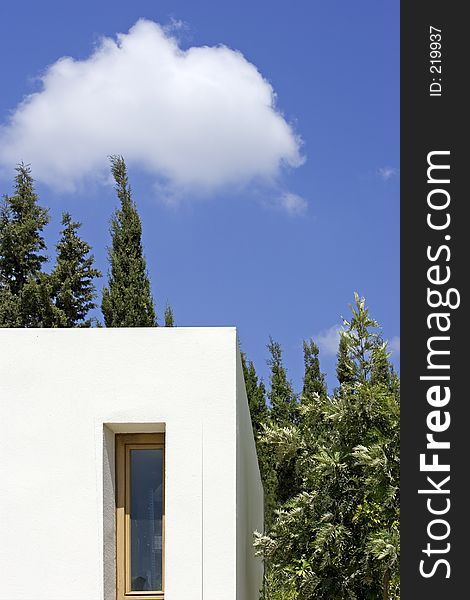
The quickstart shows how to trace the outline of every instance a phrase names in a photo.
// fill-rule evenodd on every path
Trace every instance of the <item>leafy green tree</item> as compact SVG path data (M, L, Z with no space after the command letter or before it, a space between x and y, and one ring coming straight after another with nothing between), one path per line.
M173 327L175 326L173 310L169 304L167 304L165 308L164 315L164 326L167 327Z
M108 287L104 287L101 306L106 327L152 327L158 325L141 241L142 231L140 218L131 195L126 166L123 157L113 155L110 159L112 173L116 184L115 188L120 202L120 207L116 210L111 222L112 245L109 250L110 270Z
M55 305L65 316L64 327L90 327L93 319L86 319L88 312L97 306L93 301L96 295L93 279L101 276L101 272L94 267L94 256L90 255L91 247L88 243L80 238L77 232L82 224L72 221L70 213L64 212L62 218L63 229L61 233L61 238L56 246L57 250L56 264L51 274L52 290Z
M34 327L49 326L52 319L59 319L60 315L53 305L50 298L50 282L48 276L41 271L43 263L47 262L46 246L42 233L45 226L49 221L48 210L39 206L30 167L21 163L16 167L15 190L13 195L4 197L0 210L0 326L9 327Z
M344 340L346 351L346 359L352 370L351 381L362 383L367 381L373 368L372 353L377 351L381 344L380 334L376 330L378 327L378 323L370 317L368 308L365 305L365 299L360 297L355 292L355 305L351 306L352 316L350 321L343 319L344 328L340 337Z
M331 398L314 394L311 401L306 393L300 408L301 420L286 428L275 424L266 428L261 440L281 464L289 459L294 461L301 481L300 491L282 505L270 530L265 535L257 534L255 541L256 550L269 561L277 590L296 591L301 600L370 600L399 598L399 535L399 408L398 383L376 323L370 316L364 300L356 295L351 320L345 322L338 359L348 366L347 375Z

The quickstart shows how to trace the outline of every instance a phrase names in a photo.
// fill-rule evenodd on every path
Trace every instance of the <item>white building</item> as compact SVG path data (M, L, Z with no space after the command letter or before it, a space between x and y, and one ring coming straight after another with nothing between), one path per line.
M124 329L0 329L0 539L1 600L257 600L262 578L262 562L253 556L252 533L263 528L263 498L235 328L138 328Z

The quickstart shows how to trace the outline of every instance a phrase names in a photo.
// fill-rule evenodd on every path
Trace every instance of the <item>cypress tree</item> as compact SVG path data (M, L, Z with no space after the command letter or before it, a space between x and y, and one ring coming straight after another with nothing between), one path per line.
M319 349L313 340L303 342L304 362L304 372L302 396L311 398L316 394L321 397L325 397L327 393L325 379L325 375L320 371L319 353Z
M56 246L57 250L56 264L51 275L55 306L62 311L65 316L64 327L90 327L93 320L85 318L89 311L97 306L94 301L96 294L93 279L102 275L94 266L94 256L89 254L92 247L79 237L77 231L82 224L72 221L70 213L64 212L62 216L63 229L61 233L61 238Z
M167 304L165 308L164 315L164 326L167 327L173 327L175 326L173 310L169 304Z
M108 287L104 287L101 306L106 327L151 327L156 326L157 322L141 240L142 232L141 221L131 194L131 189L128 183L127 170L123 157L119 156L110 156L112 173L116 184L115 188L120 202L120 207L116 210L111 222L112 245L108 252L111 267L109 275Z
M299 423L299 416L297 397L293 390L292 385L287 378L287 373L282 360L282 350L280 344L270 339L268 346L271 357L268 361L271 371L270 378L271 388L268 395L271 405L270 412L271 422L276 428L289 429ZM276 504L282 504L297 493L300 483L296 471L295 458L286 456L286 459L277 463L275 469L277 481L276 498Z
M322 429L324 417L324 403L328 401L325 377L320 368L319 353L319 349L313 340L303 342L304 362L304 372L302 392L300 398L299 423L301 422L304 427L309 427L313 432Z
M270 338L267 347L272 357L267 361L271 371L270 377L271 389L268 395L271 405L271 417L274 423L280 426L288 426L296 422L298 418L297 407L297 399L291 384L287 378L287 373L282 361L282 350L279 343Z
M42 232L49 219L48 210L39 206L30 167L21 162L16 168L15 193L11 196L5 196L0 209L0 326L9 327L34 327L47 326L54 309L50 300L50 283L47 275L41 272L42 264L48 260L44 253L46 246Z
M13 295L18 295L25 284L32 277L36 277L47 258L43 253L46 247L42 234L43 229L49 221L48 211L38 205L30 167L21 163L16 167L15 188L15 194L11 196L5 196L0 213L0 275L3 286L7 284Z
M253 430L255 438L262 429L263 425L267 423L269 418L269 412L266 403L266 393L264 383L258 380L254 364L251 360L247 363L246 355L242 351L241 356L243 372L245 381L245 385L252 423Z

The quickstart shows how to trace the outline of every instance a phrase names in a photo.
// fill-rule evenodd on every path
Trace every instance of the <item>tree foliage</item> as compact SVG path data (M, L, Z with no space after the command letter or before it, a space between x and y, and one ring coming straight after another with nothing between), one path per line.
M257 533L255 540L256 549L270 563L270 585L279 590L295 591L302 600L373 600L399 598L398 567L399 553L399 384L388 359L388 354L376 323L370 316L363 299L356 295L351 320L344 320L338 359L338 372L345 375L331 397L304 384L299 421L285 428L273 423L265 428L261 441L276 458L276 467L294 462L297 475L301 481L299 491L280 506L273 524L267 533ZM312 346L307 352L309 366L316 353ZM314 363L313 372L318 383L318 364Z
M77 236L78 223L74 223L68 213L64 213L62 239L58 242L56 264L51 274L41 270L47 259L43 231L49 220L48 210L39 206L30 167L21 163L16 167L15 192L12 196L5 196L0 211L0 327L64 327L89 326L90 322L84 319L93 306L94 288L93 279L101 275L93 266L93 257L88 255L91 247Z
M322 397L326 396L327 392L325 379L325 375L321 371L319 357L319 349L313 340L303 342L304 362L304 373L302 394L302 398L312 398L316 395Z
M127 170L123 157L119 156L111 156L111 168L115 183L115 187L120 204L111 221L111 228L112 244L109 250L110 269L108 286L104 288L101 307L107 327L152 327L157 325L157 321L145 259L143 254L141 221L131 194L131 189L128 182Z
M0 327L34 327L49 326L56 317L56 311L50 297L51 285L48 277L41 271L43 263L47 262L46 247L42 231L49 221L48 210L39 206L30 167L20 162L16 169L15 186L14 195L4 197L0 210Z
M64 212L62 218L63 228L60 239L56 247L57 251L56 263L51 275L52 285L52 293L55 305L63 314L65 318L64 327L91 327L92 319L86 319L88 312L96 306L94 299L96 295L94 282L94 278L100 277L101 273L94 266L94 257L90 254L91 246L85 241L80 238L77 232L82 224L72 221L71 214Z
M30 167L21 163L16 167L15 192L12 196L5 196L1 209L0 218L0 271L2 279L2 285L7 285L13 294L19 294L29 280L35 277L41 270L42 264L47 261L47 257L44 253L46 246L42 233L49 220L48 210L39 206L35 191Z
M279 426L287 426L296 421L298 415L297 408L297 397L293 390L291 382L287 378L287 373L283 364L282 353L282 349L279 343L270 338L268 345L268 349L270 356L268 363L270 370L270 389L268 396L271 406L270 412L273 423Z
M270 403L270 427L274 430L282 431L298 423L298 398L294 391L291 383L287 377L287 372L283 362L281 345L270 338L268 345L270 356L268 363L270 370L270 389L268 396ZM277 481L276 492L276 501L278 505L283 503L296 494L299 488L299 481L294 456L289 457L285 456L285 460L273 463Z
M175 325L174 316L172 308L168 303L165 307L164 314L164 326L167 327L174 327Z

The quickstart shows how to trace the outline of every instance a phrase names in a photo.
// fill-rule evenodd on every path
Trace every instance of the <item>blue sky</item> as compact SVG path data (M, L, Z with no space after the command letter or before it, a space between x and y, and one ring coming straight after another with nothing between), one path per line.
M130 180L142 220L145 251L159 316L168 300L174 308L177 325L212 326L237 325L243 349L266 379L266 343L270 334L282 344L290 376L298 388L302 374L302 339L314 336L322 347L322 365L334 386L334 332L356 291L363 295L394 349L395 363L399 357L399 3L372 1L225 2L155 1L66 3L46 0L0 4L0 61L2 77L0 108L0 193L11 193L15 162L30 162L42 205L50 207L52 219L46 233L50 256L59 231L61 211L68 210L83 223L82 236L92 244L98 267L106 273L109 218L117 203L106 171L106 154L122 153L128 161Z

